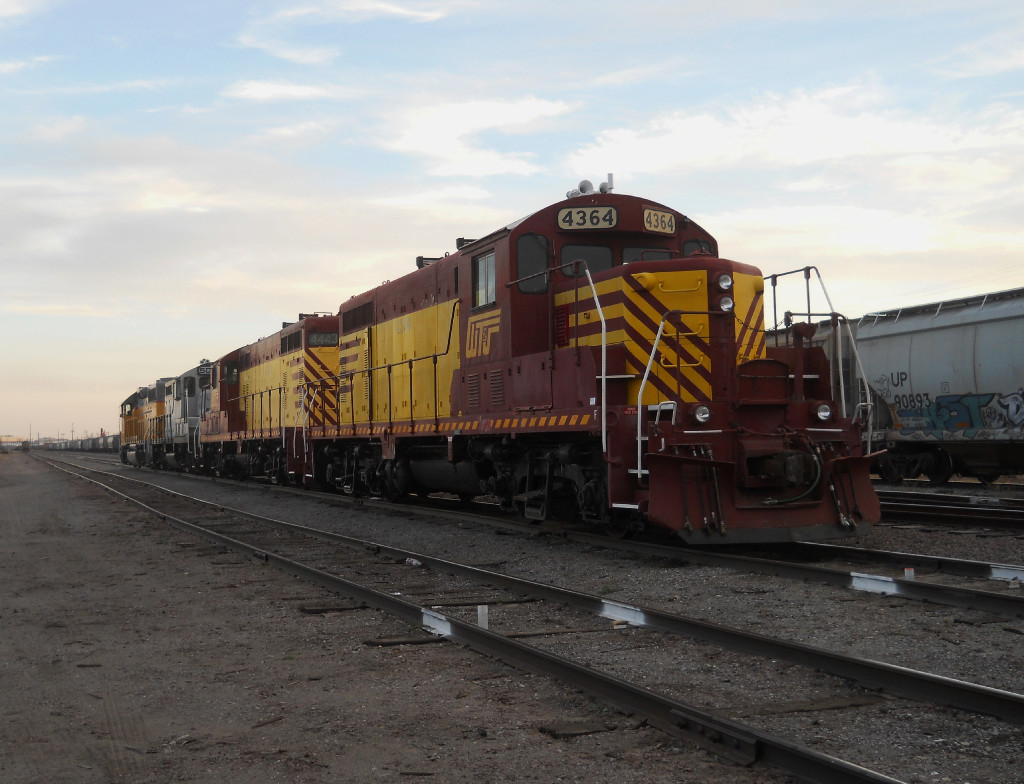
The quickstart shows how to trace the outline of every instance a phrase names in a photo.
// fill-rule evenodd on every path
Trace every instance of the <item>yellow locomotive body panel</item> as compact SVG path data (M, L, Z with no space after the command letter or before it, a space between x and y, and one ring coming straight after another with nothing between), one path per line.
M142 427L141 440L153 442L162 440L165 435L165 404L163 400L146 403L142 410Z
M674 398L685 402L710 401L714 398L711 382L713 368L708 349L710 329L710 303L707 270L668 270L627 274L594 284L606 319L608 347L621 346L625 351L627 374L634 377L627 383L627 401L636 402L643 385L642 405L656 405ZM759 275L736 272L734 276L736 363L765 356L763 313L763 280ZM568 309L568 326L570 333L579 335L579 345L600 347L599 316L588 287L579 289L578 316L576 312L576 292L564 292L556 295L554 304ZM656 340L657 349L652 362L651 356Z
M339 424L342 429L401 423L413 427L418 423L426 425L451 416L451 379L459 367L460 340L457 326L458 302L450 300L390 319L374 326L355 330L342 336L339 366Z
M338 424L338 380L336 376L340 354L336 340L332 346L307 347L304 351L291 353L286 358L287 378L286 417L285 426L321 428Z
M133 408L130 414L122 416L121 433L121 443L126 445L144 442L146 429L144 420L141 408Z
M636 402L659 330L661 334L641 403L653 406L668 399L664 390L670 389L683 400L711 399L710 377L711 363L706 348L709 331L707 280L706 270L690 271L643 272L619 276L595 284L607 326L607 340L609 348L620 346L625 349L626 373L632 377L627 384L627 401ZM575 292L556 294L555 305L568 308L569 333L579 334L579 344L600 347L599 316L588 288L581 288L579 312L575 313ZM662 327L662 313L681 311L678 315L666 319Z
M262 361L240 372L240 407L245 415L245 430L265 435L270 431L280 427L283 415L287 390L283 382L284 364L278 356L269 360Z
M766 354L763 293L764 289L764 280L761 275L747 274L737 272L733 274L734 282L733 288L735 301L737 356L737 362L764 358Z
M279 436L282 428L310 426L320 427L337 417L337 386L334 375L338 362L339 351L336 345L301 348L270 357L240 372L240 406L245 415L245 430L265 436Z
M369 420L371 395L370 376L371 361L370 342L370 328L362 328L341 336L340 344L338 390L338 420L340 428L354 429L357 424L366 424Z

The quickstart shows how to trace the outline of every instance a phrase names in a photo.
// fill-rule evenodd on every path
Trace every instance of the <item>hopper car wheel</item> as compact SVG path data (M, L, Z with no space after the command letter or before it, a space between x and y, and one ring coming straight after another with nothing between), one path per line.
M953 464L952 459L948 453L944 450L939 449L932 453L932 460L927 468L924 472L931 485L937 485L947 483L953 474Z
M885 483L892 484L899 484L903 478L903 474L898 463L884 455L879 460L879 474Z

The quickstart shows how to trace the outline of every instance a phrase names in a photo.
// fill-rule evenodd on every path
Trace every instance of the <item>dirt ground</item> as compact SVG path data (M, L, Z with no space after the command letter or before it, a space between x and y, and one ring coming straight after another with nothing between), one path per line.
M411 633L403 623L372 610L308 612L346 602L258 563L217 550L86 484L63 476L21 453L0 456L0 781L10 784L49 782L352 782L430 780L442 782L784 782L777 773L730 767L543 678L526 675L449 643L392 647L367 646L366 640Z

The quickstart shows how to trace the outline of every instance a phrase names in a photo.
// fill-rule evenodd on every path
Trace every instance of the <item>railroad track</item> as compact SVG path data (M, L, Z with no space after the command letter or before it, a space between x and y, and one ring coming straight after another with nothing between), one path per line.
M884 522L911 522L915 523L994 527L1015 529L1024 532L1024 499L971 495L953 495L924 492L881 490L877 493L881 502L882 515Z
M490 570L234 510L216 504L218 524L208 525L209 510L201 514L204 524L187 521L135 498L130 498L173 525L363 603L391 613L438 636L458 642L522 668L556 677L629 713L640 713L653 725L674 736L688 738L744 765L759 760L812 781L896 781L725 717L558 656L508 635L499 635L453 613L442 614L437 607L523 606L522 597L565 605L589 619L567 622L562 633L615 633L594 625L595 617L633 629L641 628L697 639L751 655L787 661L825 671L886 693L997 716L1005 721L1024 725L1024 696L835 653L648 608L519 579ZM384 560L384 571L392 576L396 566L427 566L427 570L402 568L422 584L424 575L451 575L460 582L456 589L444 582L415 589L431 597L422 604L414 604L393 594L411 592L388 576L382 589L340 577L337 559L325 555L323 543L363 554L374 564ZM451 600L452 593L469 590L472 599ZM342 568L352 571L351 555L347 555ZM181 497L180 503L206 503ZM115 481L133 481L117 475L111 475Z
M916 554L861 550L794 542L789 555L816 552L815 558L842 558L886 566L888 571L865 572L858 569L836 568L763 555L748 555L736 547L721 551L702 548L683 548L676 542L661 543L646 541L619 540L587 531L523 522L484 503L468 509L435 498L422 505L413 506L377 499L360 498L275 486L275 492L290 493L306 498L312 495L326 503L391 511L434 519L441 514L446 520L479 523L532 535L541 532L583 544L645 556L729 569L740 572L808 582L910 600L983 611L1011 618L1024 617L1024 591L1016 590L1024 581L1024 568L1005 564L993 564ZM965 585L951 585L919 579L926 574L908 576L906 568L919 568L962 577L998 581L999 590L985 590ZM243 487L266 487L242 483ZM777 547L773 551L778 554L785 548Z

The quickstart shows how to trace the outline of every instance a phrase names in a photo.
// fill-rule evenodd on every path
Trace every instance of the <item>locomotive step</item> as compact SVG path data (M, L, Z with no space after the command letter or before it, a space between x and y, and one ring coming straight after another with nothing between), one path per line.
M513 497L513 502L522 504L522 513L524 518L543 521L546 517L546 491L542 489L538 489L514 496Z

